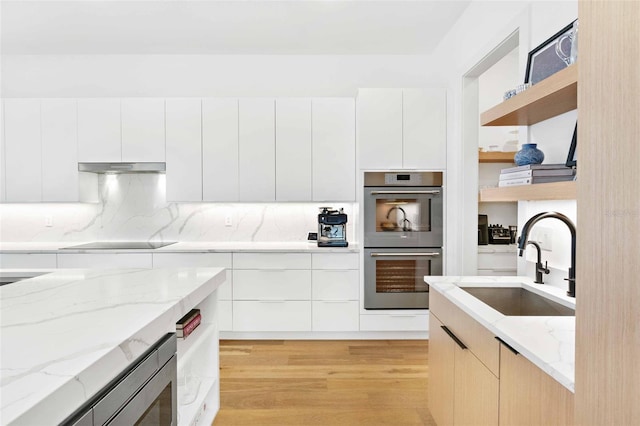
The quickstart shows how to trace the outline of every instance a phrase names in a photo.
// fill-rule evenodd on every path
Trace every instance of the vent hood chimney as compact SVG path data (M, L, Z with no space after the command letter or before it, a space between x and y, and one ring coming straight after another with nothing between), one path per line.
M109 174L124 173L164 173L166 170L166 163L162 162L136 162L126 163L122 162L114 163L98 163L82 162L78 164L78 169L80 172L103 173Z

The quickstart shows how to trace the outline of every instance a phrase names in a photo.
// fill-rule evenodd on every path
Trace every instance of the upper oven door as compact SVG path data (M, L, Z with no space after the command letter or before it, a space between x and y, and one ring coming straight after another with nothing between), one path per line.
M365 187L364 210L364 237L365 247L441 247L443 240L443 198L442 187Z

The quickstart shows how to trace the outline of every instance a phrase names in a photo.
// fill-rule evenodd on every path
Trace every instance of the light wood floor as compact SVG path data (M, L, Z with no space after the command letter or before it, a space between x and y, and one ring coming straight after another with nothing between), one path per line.
M435 424L427 408L427 363L428 341L281 341L224 341L220 341L221 407L213 426L238 425L266 426L275 425L311 426L316 425L361 425L374 426L383 425L406 426Z

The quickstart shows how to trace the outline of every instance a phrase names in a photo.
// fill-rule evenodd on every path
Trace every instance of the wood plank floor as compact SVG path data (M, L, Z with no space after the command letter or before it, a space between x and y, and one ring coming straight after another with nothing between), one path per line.
M362 425L373 426L392 425L396 426L435 425L427 407L427 364L428 340L401 341L393 340L359 341L236 341L224 340L220 342L221 407L213 426L238 425L292 425L301 426L326 425L345 426Z

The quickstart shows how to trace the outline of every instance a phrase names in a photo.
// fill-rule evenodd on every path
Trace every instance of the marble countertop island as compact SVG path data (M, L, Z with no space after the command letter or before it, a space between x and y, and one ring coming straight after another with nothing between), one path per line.
M122 371L166 333L175 331L175 322L193 307L217 289L225 280L224 268L169 268L165 269L73 270L60 270L16 283L0 287L0 343L1 347L0 370L0 400L1 406L0 425L26 425L57 424L79 407Z
M519 286L564 305L575 309L575 298L569 298L564 290L549 285L537 284L527 277L431 276L425 278L432 291L437 291L494 334L523 355L534 364L572 392L574 392L575 362L575 316L549 316L545 317L527 316L506 316L482 302L459 287L515 287Z

